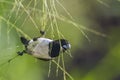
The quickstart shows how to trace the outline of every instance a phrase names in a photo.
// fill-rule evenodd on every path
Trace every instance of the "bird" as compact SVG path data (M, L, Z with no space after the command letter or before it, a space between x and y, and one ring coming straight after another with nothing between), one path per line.
M69 41L65 39L61 39L53 40L48 38L40 37L34 38L30 40L28 40L24 37L20 37L21 42L24 46L25 48L26 49L22 51L18 51L17 54L21 56L25 53L31 55L36 58L44 61L48 61L53 59L57 57L62 53L63 53L69 49L71 48L71 46L69 42L67 42Z

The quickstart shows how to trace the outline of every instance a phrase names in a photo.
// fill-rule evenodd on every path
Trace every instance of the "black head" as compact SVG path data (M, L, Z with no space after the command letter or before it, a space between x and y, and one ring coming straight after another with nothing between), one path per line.
M49 48L50 52L49 53L51 57L55 57L59 56L60 50L61 52L61 46L62 48L63 53L65 51L71 47L68 41L64 39L58 39L60 40L56 40L52 41L49 45Z
M63 50L64 51L71 48L71 45L70 44L67 40L63 39L59 39L61 40L57 40L59 41L61 46L62 46Z

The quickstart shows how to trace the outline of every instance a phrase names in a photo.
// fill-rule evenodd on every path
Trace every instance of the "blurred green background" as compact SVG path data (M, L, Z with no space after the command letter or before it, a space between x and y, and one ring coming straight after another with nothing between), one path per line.
M80 29L88 36L89 40L82 34L80 30L73 25L69 23L66 22L68 21L62 21L58 20L58 24L60 32L63 34L66 39L68 39L72 46L71 51L73 57L72 58L70 57L66 54L64 54L64 58L66 69L66 70L74 79L75 80L120 80L120 36L119 38L120 32L120 0L59 0L60 2L68 11L74 19L74 22L84 26L83 27L87 29ZM59 74L60 75L56 76L56 65L52 62L50 77L46 76L48 75L49 67L49 62L46 62L38 60L29 55L24 55L16 58L8 64L7 60L8 60L14 56L15 56L17 51L24 49L24 48L19 39L20 36L24 36L32 38L39 36L40 36L39 32L36 26L40 29L44 28L41 24L41 19L43 15L40 11L36 11L38 8L38 10L42 10L42 0L0 0L0 80L63 80L63 76L62 71L59 70ZM58 37L59 36L55 33L57 29L55 27L53 31L49 26L50 24L49 19L45 29L49 31L46 31L46 37L48 38L52 38L57 39ZM69 17L62 7L60 5L56 4L56 8L59 14L64 16L69 19ZM101 33L101 35L97 35L96 31ZM57 3L58 0L53 0ZM105 38L102 34L106 35ZM71 80L68 77L67 80ZM95 31L90 31L93 30Z

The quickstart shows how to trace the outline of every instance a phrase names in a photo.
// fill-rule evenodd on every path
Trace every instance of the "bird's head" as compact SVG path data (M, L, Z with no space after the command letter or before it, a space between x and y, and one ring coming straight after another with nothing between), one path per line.
M65 51L71 48L71 45L70 44L67 40L63 39L58 40L60 41L60 45L62 46L63 51Z

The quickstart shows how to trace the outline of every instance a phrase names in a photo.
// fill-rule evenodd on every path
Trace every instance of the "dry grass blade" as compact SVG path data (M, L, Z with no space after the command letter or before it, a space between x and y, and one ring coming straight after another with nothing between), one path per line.
M51 61L56 64L68 77L72 80L74 80L72 76L66 71L54 60Z
M17 31L29 39L31 39L27 34L20 29L15 25L10 22L6 21L8 20L4 18L5 17L0 16L0 19L4 21L8 24L10 25Z
M101 0L97 0L99 3L107 7L110 7L108 4Z

